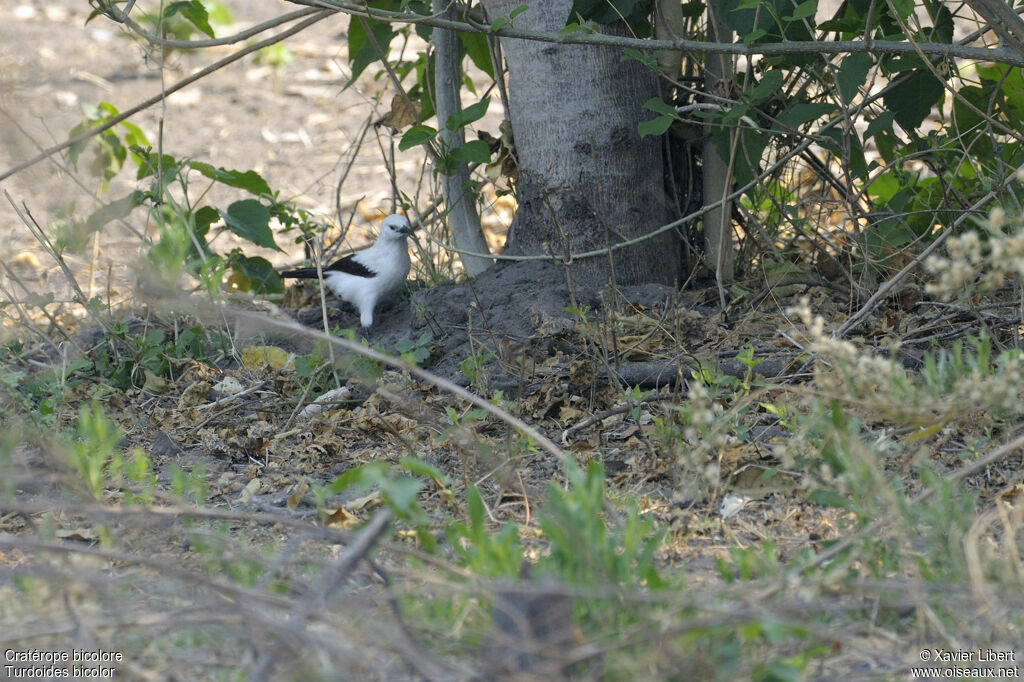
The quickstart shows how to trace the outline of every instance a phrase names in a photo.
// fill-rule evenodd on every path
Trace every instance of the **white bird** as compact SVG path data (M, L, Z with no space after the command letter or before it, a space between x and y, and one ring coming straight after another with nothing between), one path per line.
M338 296L358 308L363 334L367 333L373 322L374 308L381 298L399 288L406 279L410 269L410 259L408 253L407 237L414 235L407 218L394 213L383 220L380 233L375 243L369 248L352 254L334 262L322 269L324 283ZM281 272L280 277L287 278L318 279L316 267L308 267Z

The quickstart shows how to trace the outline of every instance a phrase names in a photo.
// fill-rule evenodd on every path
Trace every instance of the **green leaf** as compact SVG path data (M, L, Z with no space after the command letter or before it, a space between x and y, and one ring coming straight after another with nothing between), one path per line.
M747 90L743 93L747 101L753 104L758 104L770 98L779 88L783 81L783 75L781 71L777 70L771 70L764 73L760 81L753 87Z
M363 21L369 26L376 42L383 54L387 55L391 41L396 34L389 23L367 19L365 20L353 17L349 25L349 38L348 51L352 76L345 88L349 87L368 66L380 58L374 45L374 41L369 40Z
M481 494L476 486L471 486L467 492L467 510L470 523L470 527L473 531L477 531L473 540L479 541L483 539L484 519L485 508Z
M741 132L738 141L739 147L735 154L734 178L737 185L744 185L750 182L757 175L763 153L766 145L765 136L757 131L744 128ZM721 158L726 159L733 158L731 151L731 131L727 128L721 128L712 132L712 141Z
M845 104L849 104L857 94L860 88L866 81L868 73L873 63L872 57L866 53L857 53L845 57L838 71L837 78L837 84L840 96Z
M937 6L932 6L935 13L933 17L933 26L930 30L926 29L925 39L931 42L952 43L954 36L954 18L950 9L943 4L937 2Z
M488 47L487 37L481 34L469 33L458 33L460 44L475 66L487 74L490 78L494 78L493 67L493 63L490 51Z
M270 262L261 257L247 257L240 254L232 258L231 266L234 271L244 276L249 282L249 291L258 294L283 293L283 283L276 270Z
M229 206L227 212L221 212L220 214L226 225L232 232L257 245L277 250L281 250L276 244L269 226L270 213L269 209L256 199L248 199L235 202Z
M871 138L881 131L886 131L890 130L895 119L894 113L886 111L871 121L870 121L864 135L864 139L867 140Z
M878 174L866 188L868 195L874 199L874 205L879 206L887 204L896 194L899 190L901 183L894 172L889 171Z
M570 18L582 17L583 19L603 24L612 24L620 21L624 18L628 19L638 7L643 7L644 3L639 0L574 0L573 6L569 14Z
M209 16L205 6L198 0L174 2L165 9L164 14L164 18L169 18L176 13L180 13L183 17L199 30L211 38L215 37L214 31L209 23Z
M423 488L423 484L418 480L410 477L381 481L380 485L381 491L396 512L405 516L415 514L419 491Z
M432 141L437 136L437 131L430 126L424 125L417 125L410 128L402 137L399 144L399 151L405 151L419 145Z
M813 17L817 11L818 0L807 0L796 7L791 15L783 18L784 21L799 21L809 17Z
M490 161L490 149L487 143L481 140L473 140L455 149L448 155L449 159L456 162L477 163L486 163Z
M259 174L252 170L242 171L214 167L210 164L196 161L188 161L187 165L206 177L228 186L245 190L252 194L259 196L264 195L271 195L272 191L267 183Z
M155 175L159 166L165 179L170 177L177 173L181 165L173 156L166 154L159 155L151 153L143 153L140 157L136 179L139 180Z
M832 490L819 489L809 493L807 497L811 501L824 506L839 508L850 508L850 503L846 498Z
M901 19L905 20L913 13L915 6L915 0L892 0L892 5L896 10Z
M446 128L451 131L457 130L481 118L486 114L490 101L490 96L483 100L449 116L446 122Z
M836 110L836 105L828 102L811 103L813 102L801 102L793 105L777 117L778 123L785 128L795 128L801 125L817 119Z
M365 490L379 482L380 478L384 476L387 470L387 463L378 460L354 467L336 477L329 488L334 495L356 485L358 490Z
M744 45L748 47L755 43L758 40L766 36L768 32L764 29L756 29L744 35L743 40Z
M128 195L103 206L92 213L86 220L86 231L91 233L99 230L109 222L127 217L135 208L142 204L145 194L140 191L134 191Z
M896 121L904 130L911 131L917 128L929 114L932 107L941 100L944 90L942 85L930 71L922 70L914 73L901 85L888 91L882 99L888 109L894 113Z
M671 116L676 116L676 108L670 104L666 103L659 97L654 97L644 102L644 107L659 114Z
M641 121L638 125L638 133L642 139L648 136L659 136L664 134L671 126L675 119L674 116L663 115L646 121Z
M443 483L447 486L447 478L443 471L437 467L421 459L410 457L403 457L400 461L401 467L412 474L427 477Z
M204 206L197 211L194 216L195 228L196 235L204 236L208 233L211 225L220 219L220 214L215 208L208 206Z
M750 104L740 103L735 105L724 114L721 118L721 123L726 126L734 126L738 125L741 119L749 114L751 108ZM718 118L719 114L697 111L698 117L712 119Z

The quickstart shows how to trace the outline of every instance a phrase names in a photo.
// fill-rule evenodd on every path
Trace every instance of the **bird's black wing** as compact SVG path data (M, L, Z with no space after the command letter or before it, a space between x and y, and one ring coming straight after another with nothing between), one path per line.
M369 279L377 276L377 273L367 267L355 259L353 254L338 260L323 268L323 272L340 272L355 276ZM317 272L316 268L301 268L280 273L281 278L300 278L313 279L317 278Z
M331 271L340 272L351 275L364 278L372 278L377 276L377 273L355 259L356 254L352 254L332 263L325 268L325 271Z

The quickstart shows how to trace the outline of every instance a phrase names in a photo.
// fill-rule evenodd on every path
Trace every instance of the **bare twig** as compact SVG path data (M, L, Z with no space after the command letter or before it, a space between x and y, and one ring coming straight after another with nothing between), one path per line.
M471 403L514 428L535 442L540 448L561 459L565 454L555 443L518 417L499 406L446 379L415 365L410 364L401 358L385 354L344 338L336 337L302 326L295 322L280 320L248 311L240 310L228 310L225 314L297 334L313 337L327 342L341 349L406 372L422 380Z
M249 679L259 682L269 679L274 669L276 661L287 641L296 637L306 626L306 622L315 609L325 607L328 596L344 582L354 568L378 542L391 523L392 515L391 510L385 509L376 514L357 534L353 541L342 554L326 567L318 585L313 589L296 605L286 626L279 630L276 645L267 649Z
M51 146L27 160L0 173L1 181L57 153L110 129L138 113L164 100L167 96L240 59L267 46L275 44L330 16L332 12L322 11L312 14L309 18L282 32L246 47L204 68L172 85L166 89L123 112L100 125L83 132L63 142Z

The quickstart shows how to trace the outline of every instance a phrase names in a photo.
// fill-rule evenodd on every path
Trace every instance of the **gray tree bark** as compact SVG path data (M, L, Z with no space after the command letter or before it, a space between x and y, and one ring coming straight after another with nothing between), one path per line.
M544 44L504 37L501 41L509 76L509 109L519 164L518 207L506 249L507 254L551 254L557 257L605 248L649 233L668 222L669 206L665 192L660 146L656 137L639 138L637 123L653 116L642 104L658 94L656 73L634 60L623 59L622 51L593 46ZM577 285L597 288L609 282L628 284L647 282L676 284L680 270L680 240L673 230L605 255L573 260L571 270ZM530 3L529 8L513 20L517 28L557 32L565 26L573 0L546 0ZM522 0L482 0L490 20L508 16ZM601 25L598 30L612 32L616 29Z

